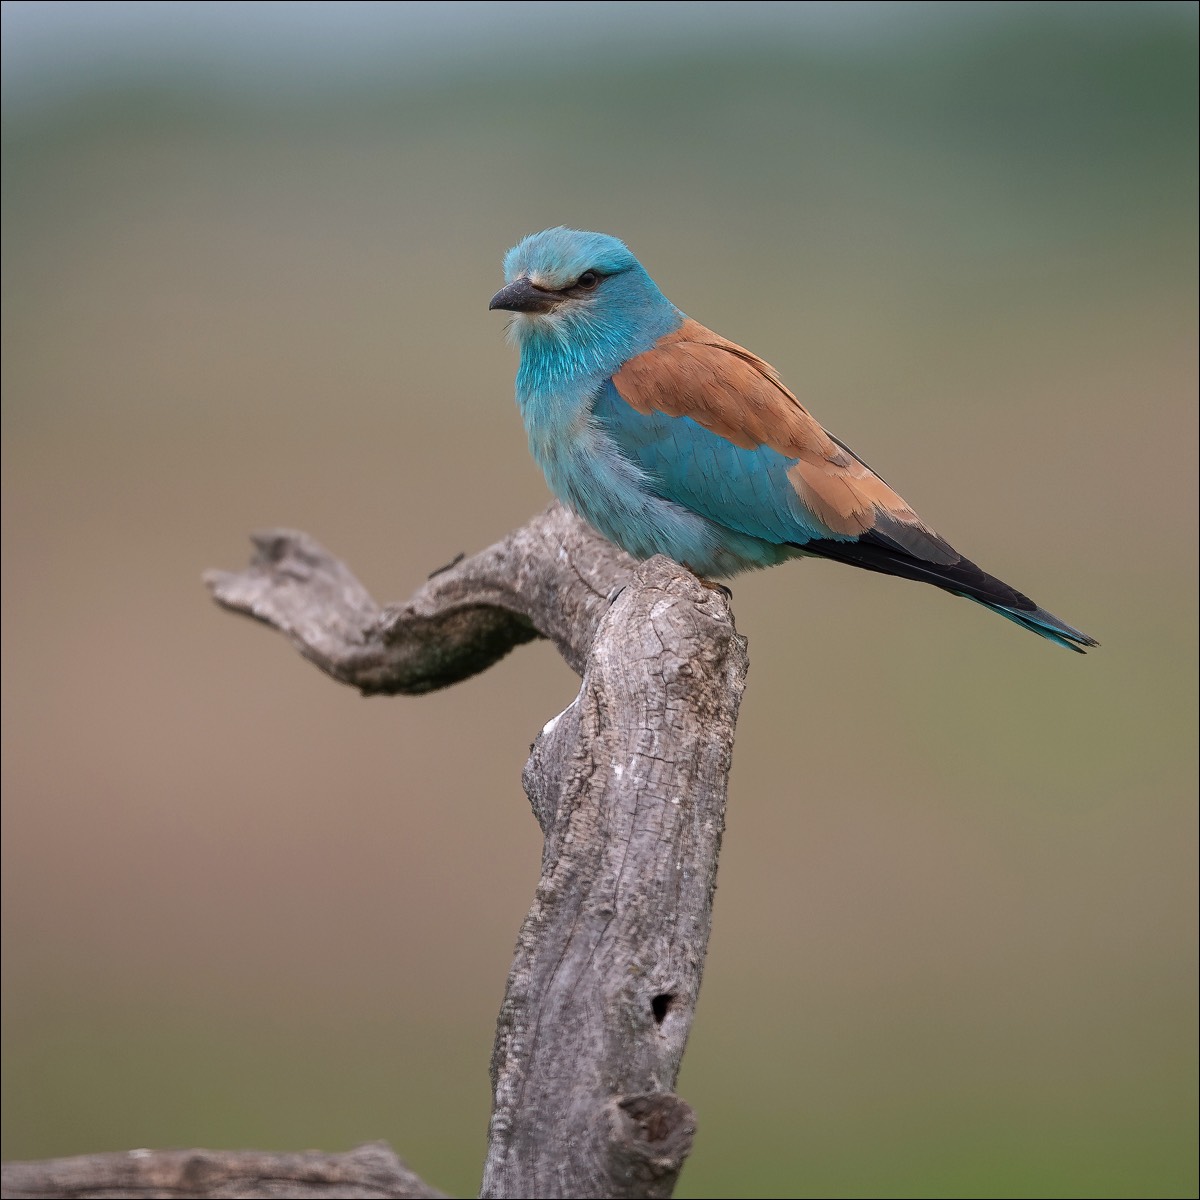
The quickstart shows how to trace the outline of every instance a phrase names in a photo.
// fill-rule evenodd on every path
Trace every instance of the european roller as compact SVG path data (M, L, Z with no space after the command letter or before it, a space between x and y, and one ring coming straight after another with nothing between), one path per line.
M971 599L1046 639L1076 651L1099 644L959 554L852 451L819 424L765 360L692 320L667 299L627 247L613 236L558 227L529 236L509 251L504 261L505 284L488 306L517 314L510 330L521 354L515 392L533 454L554 493L597 530L637 559L663 553L702 577L720 577L802 556L815 556L932 585Z

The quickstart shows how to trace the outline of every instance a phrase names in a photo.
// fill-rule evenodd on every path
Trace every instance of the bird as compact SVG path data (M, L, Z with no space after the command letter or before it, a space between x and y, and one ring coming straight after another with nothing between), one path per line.
M504 286L491 298L489 309L515 313L508 330L519 351L515 393L532 454L556 496L599 532L638 560L663 553L707 582L798 557L818 557L909 580L924 582L973 601L1060 646L1082 653L1098 643L960 554L845 444L824 429L766 361L687 316L668 299L626 245L616 237L558 226L525 237L504 256Z

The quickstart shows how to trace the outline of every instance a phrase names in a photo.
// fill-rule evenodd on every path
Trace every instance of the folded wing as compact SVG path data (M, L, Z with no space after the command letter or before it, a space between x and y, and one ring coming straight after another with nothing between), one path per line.
M824 430L765 361L692 320L685 320L679 330L664 336L654 348L630 360L612 379L617 394L636 412L650 418L655 413L688 420L735 447L751 451L766 447L789 461L786 470L787 485L812 519L796 532L802 542L814 534L852 539L873 530L936 561L958 557L925 525L905 501L853 453Z
M765 361L689 318L681 327L623 366L597 400L595 415L622 449L640 464L661 495L737 531L868 569L925 582L976 600L1038 633L1073 649L1092 640L1038 607L1031 599L978 568L937 535L888 484L817 422Z

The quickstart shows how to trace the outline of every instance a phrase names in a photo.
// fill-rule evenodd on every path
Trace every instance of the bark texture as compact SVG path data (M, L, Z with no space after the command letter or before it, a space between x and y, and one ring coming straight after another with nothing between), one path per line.
M696 1127L692 1111L672 1093L695 1009L709 933L734 728L746 667L744 644L735 632L726 598L661 557L640 566L600 623L578 697L537 739L525 771L526 789L545 834L541 880L520 934L499 1021L492 1066L494 1100L482 1194L489 1197L670 1196Z
M136 1150L25 1163L15 1162L3 1166L3 1196L15 1200L96 1200L119 1197L169 1197L187 1200L284 1197L361 1198L365 1200L435 1200L445 1195L427 1186L383 1143L371 1143L342 1154L196 1150L174 1151Z
M287 530L262 531L252 537L255 553L248 567L238 572L209 571L204 578L216 601L227 609L256 618L284 633L303 656L334 678L367 694L420 694L452 684L486 669L515 647L540 636L551 639L572 669L581 674L609 598L630 576L638 564L557 503L489 549L441 568L405 603L380 607L348 568L305 533Z
M274 530L254 536L255 553L247 569L205 576L217 604L279 629L300 653L329 675L366 693L426 693L484 670L515 646L540 636L550 638L583 680L576 700L542 729L525 767L524 785L545 838L540 881L517 941L492 1056L493 1107L481 1195L489 1197L669 1197L692 1143L696 1118L673 1090L694 1013L708 941L735 725L747 669L746 647L734 627L727 596L663 557L637 564L557 503L498 544L439 570L404 604L381 608L343 564L303 533ZM342 1155L138 1151L5 1167L4 1196L437 1196L385 1148L376 1144Z

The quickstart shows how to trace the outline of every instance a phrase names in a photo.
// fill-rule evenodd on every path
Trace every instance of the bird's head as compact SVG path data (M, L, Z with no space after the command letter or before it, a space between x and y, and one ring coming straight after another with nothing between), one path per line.
M682 317L623 243L613 236L558 227L528 236L509 251L504 260L505 287L492 297L488 307L518 314L511 331L523 351L532 344L544 349L554 345L584 360L596 359L595 366L617 364L649 347L662 334L677 326Z

